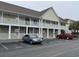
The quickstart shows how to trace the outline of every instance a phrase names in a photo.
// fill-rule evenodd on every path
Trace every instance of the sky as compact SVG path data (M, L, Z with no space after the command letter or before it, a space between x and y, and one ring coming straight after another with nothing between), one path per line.
M27 8L32 9L37 11L41 11L50 7L54 7L53 8L58 16L63 17L61 18L66 18L74 20L79 20L79 1L4 1L6 2L17 5Z

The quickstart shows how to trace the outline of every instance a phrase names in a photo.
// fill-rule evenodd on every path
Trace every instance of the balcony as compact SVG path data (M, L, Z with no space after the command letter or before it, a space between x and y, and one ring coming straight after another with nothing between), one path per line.
M39 26L39 22L31 22L31 26Z
M60 26L61 29L66 29L66 26Z
M10 24L18 24L18 20L16 19L4 18L3 19L3 23Z

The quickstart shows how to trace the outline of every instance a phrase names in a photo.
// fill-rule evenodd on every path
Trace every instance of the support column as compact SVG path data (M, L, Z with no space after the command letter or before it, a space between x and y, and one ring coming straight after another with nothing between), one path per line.
M59 30L58 28L58 34L62 33L61 32L60 28Z
M1 21L3 24L3 10L2 13Z
M33 35L34 33L34 27L33 29Z
M55 38L55 29L53 29L53 38Z
M44 29L40 28L40 36L43 37L43 30Z
M20 27L18 27L18 40L20 37L20 33L21 35L20 31Z
M31 25L31 16L30 18L30 27Z
M28 27L26 27L26 34L28 34Z
M49 29L47 29L47 38L49 38Z
M19 19L20 21L19 16L20 15L17 16L18 24L19 26Z
M41 37L41 28L39 28L39 37Z
M40 27L39 29L39 38L40 36Z
M9 39L11 39L11 25L9 25L9 32L8 30L9 34Z
M61 32L61 29L60 31L61 27L60 22L58 22L58 34L62 33Z

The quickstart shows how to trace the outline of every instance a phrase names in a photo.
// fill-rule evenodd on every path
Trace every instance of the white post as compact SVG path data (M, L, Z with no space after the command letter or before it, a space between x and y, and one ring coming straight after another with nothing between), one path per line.
M41 29L39 27L39 37L41 37Z
M41 33L41 37L43 37L43 30L44 29L40 28L41 32L39 33Z
M18 40L20 37L20 33L21 35L20 31L20 27L18 27ZM17 18L18 26L19 24L19 16L18 14Z
M58 33L59 35L61 33L60 28L61 30L61 26L59 22L58 23Z
M53 38L55 38L55 29L53 29Z
M39 18L39 26L40 28L41 21Z
M11 25L9 25L9 32L8 30L9 34L9 39L11 39Z
M42 29L43 23L43 19L41 18L40 17L39 21L40 33L40 37L44 38L43 37L43 27Z
M58 28L58 34L62 33L61 32L60 28L59 30Z
M2 10L2 15L1 20L3 24L3 12Z
M33 29L33 35L34 33L34 27Z
M31 16L30 18L30 27L31 25Z
M17 18L18 22L18 26L19 24L19 19L20 21L19 16L18 14L18 20Z
M47 29L47 38L49 38L49 29Z
M28 34L28 27L26 27L26 34Z
M20 31L20 27L18 27L18 40L20 37L20 33L21 35Z

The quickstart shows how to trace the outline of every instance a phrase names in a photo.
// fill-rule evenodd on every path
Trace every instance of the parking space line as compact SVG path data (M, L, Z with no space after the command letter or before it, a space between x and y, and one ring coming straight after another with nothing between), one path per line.
M15 48L24 48L22 46L18 46Z
M7 50L8 50L8 47L7 47L1 43L0 44L1 46Z

